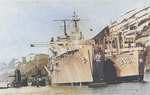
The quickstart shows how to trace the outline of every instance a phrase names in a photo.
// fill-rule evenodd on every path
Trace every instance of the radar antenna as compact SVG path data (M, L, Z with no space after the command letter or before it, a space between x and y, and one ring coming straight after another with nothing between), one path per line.
M72 20L68 19L67 19L53 20L59 22L59 21L63 21L63 24L65 25L61 26L60 24L60 27L64 27L63 30L64 30L64 34L67 36L68 36L66 26L67 28L66 23L68 21L73 21L75 25L74 28L75 26L76 31L78 31L78 26L77 22L82 20L80 18L79 19L77 14L76 16L76 12L73 12L74 16L73 14ZM83 21L87 21L89 20L85 20Z

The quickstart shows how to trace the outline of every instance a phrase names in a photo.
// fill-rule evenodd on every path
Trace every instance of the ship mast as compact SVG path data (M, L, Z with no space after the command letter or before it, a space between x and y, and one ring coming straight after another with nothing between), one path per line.
M67 28L65 27L68 27L66 24L67 21L71 21L72 22L73 20L74 24L75 31L78 35L82 35L83 34L79 32L79 30L77 22L80 21L81 21L79 17L78 19L78 14L77 16L75 12L73 12L74 14L72 18L72 20L68 19L67 19L53 20L59 22L61 22L59 21L63 22L64 25L63 26L59 25L61 26L59 27L63 27L64 35L68 37L69 37L67 33ZM59 23L58 22L58 24L59 24Z
M61 20L53 20L56 21L63 21L64 25L65 26L61 26L59 27L64 27L64 35L67 36L68 36L67 33L66 29L67 25L66 27L66 21L72 21L69 19L63 19Z
M77 24L78 20L79 22L80 20L74 11L74 15L71 21L74 21L75 25L75 29L77 30L78 25Z

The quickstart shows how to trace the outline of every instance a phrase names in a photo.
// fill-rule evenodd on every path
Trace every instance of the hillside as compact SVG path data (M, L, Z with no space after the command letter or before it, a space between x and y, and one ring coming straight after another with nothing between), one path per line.
M111 24L110 28L110 32L116 33L114 32L118 31L121 32L125 35L127 36L131 35L130 36L134 34L135 32L136 36L136 42L146 43L147 40L150 40L149 33L150 35L150 6L147 6L149 7L135 9L131 11L130 11L125 14L120 18L116 21Z

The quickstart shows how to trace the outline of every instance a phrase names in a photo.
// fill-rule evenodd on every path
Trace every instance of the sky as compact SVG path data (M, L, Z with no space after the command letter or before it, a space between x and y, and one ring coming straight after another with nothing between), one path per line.
M76 13L82 20L84 20L79 23L80 27L79 26L80 29L83 33L85 39L89 39L99 33L105 27L110 25L110 20L113 22L118 19L122 16L127 12L132 10L136 8L143 8L146 6L150 5L150 0L0 0L0 62L4 62L8 63L9 62L14 58L19 58L27 55L33 53L37 54L42 53L50 54L50 50L49 50L47 45L44 47L31 47L31 44L35 43L36 44L42 43L43 44L50 42L50 41L52 37L56 38L56 37L64 34L62 29L59 25L63 25L61 21L58 25L58 23L53 20L66 19L71 19L73 15L73 12L77 12ZM72 24L68 29L67 27L67 32L69 32L72 28ZM93 29L92 33L89 29ZM69 27L69 23L67 23L68 25Z

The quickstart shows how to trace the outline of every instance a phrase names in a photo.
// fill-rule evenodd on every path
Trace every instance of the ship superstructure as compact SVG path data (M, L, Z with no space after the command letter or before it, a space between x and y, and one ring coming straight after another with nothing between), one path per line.
M49 48L52 52L54 56L59 56L65 53L69 52L73 52L75 50L79 50L77 49L83 48L89 45L92 45L92 41L90 40L84 40L84 38L81 31L79 31L79 28L77 22L80 21L80 20L76 14L74 12L74 15L72 19L72 20L67 19L65 20L66 19L62 20L54 20L57 21L63 21L64 23L64 35L62 36L57 37L57 39L58 40L54 41L53 37L49 46ZM70 21L74 23L74 31L72 31L71 35L68 35L66 31L66 21Z

